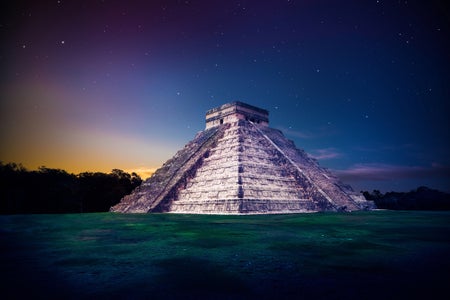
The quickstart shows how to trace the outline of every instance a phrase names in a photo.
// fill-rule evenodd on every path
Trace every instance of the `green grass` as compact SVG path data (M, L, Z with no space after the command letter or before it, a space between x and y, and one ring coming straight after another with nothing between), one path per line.
M449 292L447 281L450 277L450 212L409 212L375 211L371 212L286 215L225 216L161 214L88 214L0 216L0 248L2 272L2 289L8 298L20 298L25 296L79 298L189 298L240 299L255 298L376 299L420 298L424 297L438 299L440 294Z

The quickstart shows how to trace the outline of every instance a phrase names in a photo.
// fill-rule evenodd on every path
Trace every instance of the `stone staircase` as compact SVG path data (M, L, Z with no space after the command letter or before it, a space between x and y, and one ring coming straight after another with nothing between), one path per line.
M207 122L207 129L197 134L195 138L179 151L138 188L110 210L116 212L162 212L212 214L256 214L279 213L298 213L324 211L350 211L370 208L369 202L363 200L347 186L343 184L330 172L320 166L302 150L296 148L293 142L285 138L281 131L269 128L265 121L264 110L257 110L262 121L258 123L252 122L256 115L248 113L252 120L241 114L243 109L234 109L232 105L238 105L251 112L251 106L237 102L231 105L222 106L227 115L218 110L209 111ZM218 126L211 123L220 121Z

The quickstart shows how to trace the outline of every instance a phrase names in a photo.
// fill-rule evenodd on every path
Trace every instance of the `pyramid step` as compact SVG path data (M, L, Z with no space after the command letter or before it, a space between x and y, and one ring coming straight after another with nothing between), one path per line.
M182 213L230 214L293 213L345 210L357 210L367 206L349 187L341 183L333 174L318 165L317 161L308 156L303 150L297 148L293 142L285 138L281 131L268 127L268 111L239 102L233 102L208 111L206 121L206 129L199 133L138 188L110 210L120 212L148 212L152 211Z

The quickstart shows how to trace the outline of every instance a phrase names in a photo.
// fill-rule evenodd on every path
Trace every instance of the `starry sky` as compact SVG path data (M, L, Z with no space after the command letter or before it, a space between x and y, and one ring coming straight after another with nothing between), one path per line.
M2 5L0 25L1 37L0 64L0 161L21 163L30 170L42 166L65 169L70 172L97 171L108 172L114 168L138 172L145 177L173 155L203 129L206 110L236 100L270 110L270 126L282 130L286 136L357 190L407 191L422 185L450 191L450 137L448 124L450 92L450 12L444 1L310 0L300 1L99 1L95 0L19 1Z

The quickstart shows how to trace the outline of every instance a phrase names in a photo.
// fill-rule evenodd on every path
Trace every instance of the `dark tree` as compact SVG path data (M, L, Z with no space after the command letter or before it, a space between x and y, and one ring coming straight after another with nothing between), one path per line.
M142 180L136 173L129 174L119 169L114 169L110 174L85 172L78 175L70 174L63 170L41 167L36 171L29 171L19 164L4 164L0 162L0 213L5 214L32 213L65 213L88 212L99 212L108 211L111 206L117 204L121 198L130 193L135 188L141 184Z
M409 192L389 192L383 195L380 191L376 190L371 193L364 191L363 194L367 200L373 200L378 208L382 209L403 210L450 210L450 194L425 187L420 187Z

